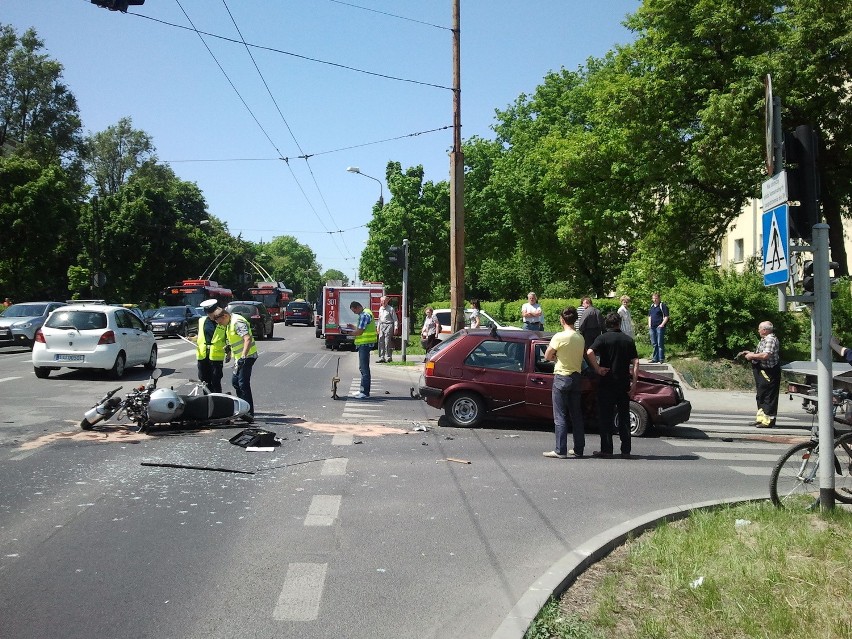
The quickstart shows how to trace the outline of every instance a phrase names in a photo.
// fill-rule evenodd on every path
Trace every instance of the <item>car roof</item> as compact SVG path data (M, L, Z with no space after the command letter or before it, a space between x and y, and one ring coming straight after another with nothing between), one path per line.
M235 300L229 302L227 306L236 305L262 305L263 303L259 301L255 300Z
M109 312L116 312L120 310L130 310L111 305L99 304L68 304L55 310L90 311L88 312L95 311L108 313Z

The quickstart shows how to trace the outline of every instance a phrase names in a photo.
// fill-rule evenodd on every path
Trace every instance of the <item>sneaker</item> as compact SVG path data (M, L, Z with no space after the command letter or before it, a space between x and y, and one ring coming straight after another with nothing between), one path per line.
M543 456L549 458L562 459L566 459L567 455L557 453L556 451L547 451L543 453Z
M578 453L573 449L568 450L568 456L569 456L577 458L583 458L584 456L582 452Z
M381 358L377 360L376 359L376 363L385 363L386 361L385 359Z
M755 424L757 428L772 428L776 425L774 420L767 423L762 422L758 423Z
M370 396L363 393L364 392L360 392L352 396L352 398L359 399L366 399Z
M594 451L591 456L604 459L611 459L613 456L613 454L600 451Z

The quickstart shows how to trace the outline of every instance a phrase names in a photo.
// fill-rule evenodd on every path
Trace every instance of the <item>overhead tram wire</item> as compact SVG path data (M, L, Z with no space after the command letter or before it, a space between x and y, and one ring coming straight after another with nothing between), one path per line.
M391 17L401 20L407 21L443 30L452 31L452 28L427 22L374 9L339 0L327 0L330 2L354 8L361 10Z
M198 36L228 82L241 101L265 136L275 150L279 157L283 159L283 155L269 135L263 127L222 66L206 42L201 32L194 27L194 24L184 9L179 0L175 0L181 10ZM288 162L286 162L293 178L309 205L315 216L325 230L330 231L327 227L308 198L303 188Z
M326 199L319 185L310 163L293 131L283 113L255 59L243 36L241 31L227 3L227 0L222 0L224 6L252 62L257 73L265 87L270 98L293 140L305 161L305 164L312 178L316 191L320 198L331 222L333 226L339 229L339 225L336 221L329 207ZM345 240L341 235L341 241L346 252L352 257L352 254L345 242ZM289 159L283 158L287 163L289 169ZM335 241L333 237L331 241Z
M243 43L248 47L289 56L312 62L385 79L451 91L455 89L442 85L384 74L342 64L319 59L271 47L249 43ZM239 40L221 35L199 30L194 27L189 27L135 12L126 14L183 30L194 31L201 36L206 36L237 44L243 44Z

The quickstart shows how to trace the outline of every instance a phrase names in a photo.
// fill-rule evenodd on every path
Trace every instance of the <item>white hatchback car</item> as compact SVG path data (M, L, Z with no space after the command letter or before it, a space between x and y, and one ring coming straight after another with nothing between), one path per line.
M442 341L454 333L451 329L451 309L437 309L432 312L441 324L441 331L437 338ZM494 327L509 330L523 330L517 327L507 325L503 325L484 311L480 310L480 328L489 328ZM465 328L470 328L471 321L472 309L465 309Z
M143 365L152 371L157 365L157 349L154 333L133 313L127 309L113 306L94 304L64 306L52 312L36 335L32 353L32 361L36 378L47 378L52 370L63 367L83 369L101 369L109 371L114 378L122 378L127 366Z

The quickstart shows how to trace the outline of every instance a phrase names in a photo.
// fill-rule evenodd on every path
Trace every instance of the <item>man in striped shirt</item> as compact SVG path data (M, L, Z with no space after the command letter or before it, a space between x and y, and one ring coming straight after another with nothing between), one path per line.
M737 357L743 357L752 364L756 387L757 414L753 425L762 428L770 428L775 427L781 378L780 355L780 342L774 334L774 325L768 321L760 322L758 329L761 339L755 351L741 351Z

